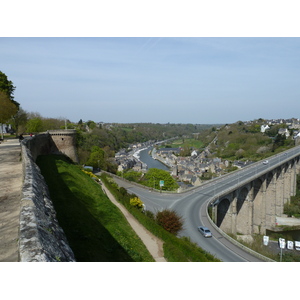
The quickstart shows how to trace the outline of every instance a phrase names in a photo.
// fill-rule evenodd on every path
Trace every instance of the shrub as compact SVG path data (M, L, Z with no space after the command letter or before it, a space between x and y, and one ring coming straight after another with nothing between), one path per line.
M171 233L175 235L177 235L177 233L183 229L183 221L181 216L180 216L174 211L167 209L165 209L165 210L157 212L156 217L156 222L166 230Z
M130 205L135 207L139 209L142 209L143 207L143 202L139 199L141 198L135 197L133 198L131 198L130 201Z

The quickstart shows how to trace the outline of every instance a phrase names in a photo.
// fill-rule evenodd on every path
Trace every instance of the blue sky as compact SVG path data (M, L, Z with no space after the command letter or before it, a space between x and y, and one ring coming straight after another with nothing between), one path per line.
M133 122L174 123L232 123L240 120L244 121L260 118L284 118L299 117L300 100L300 38L292 38L212 37L187 38L139 37L110 37L75 38L33 37L29 38L13 37L0 37L0 71L4 72L16 87L15 100L19 102L24 110L31 112L38 112L45 117L62 117L77 122L81 119L108 122L129 123Z

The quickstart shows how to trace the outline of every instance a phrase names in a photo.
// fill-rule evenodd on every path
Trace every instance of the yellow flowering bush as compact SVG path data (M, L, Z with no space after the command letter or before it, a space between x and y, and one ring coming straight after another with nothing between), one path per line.
M141 198L135 197L133 198L131 198L130 201L130 205L134 206L138 208L143 208L143 202L139 199Z
M96 179L98 181L99 180L97 176L91 172L90 171L82 170L85 174L89 175L90 177Z

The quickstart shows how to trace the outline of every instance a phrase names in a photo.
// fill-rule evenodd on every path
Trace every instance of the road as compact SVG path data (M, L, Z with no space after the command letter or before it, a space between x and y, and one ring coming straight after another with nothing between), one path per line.
M231 243L211 227L207 217L206 210L207 203L217 201L219 195L223 193L234 189L239 185L244 184L296 156L299 155L300 147L295 148L269 158L267 165L260 162L254 164L239 171L228 174L205 184L193 190L179 194L168 194L151 191L141 187L129 183L119 179L116 179L117 184L125 188L132 193L136 194L146 204L146 209L155 212L165 208L169 208L174 210L184 218L184 229L179 235L190 237L193 242L197 243L200 247L214 255L221 260L225 262L257 262L262 260L238 247ZM205 238L201 236L197 229L200 224L206 226L212 230L213 238Z
M146 209L151 211L156 212L165 208L169 208L174 210L184 218L184 230L180 232L180 236L188 236L192 241L196 243L203 249L211 253L224 262L233 262L262 261L256 257L253 256L234 245L229 242L211 227L205 212L207 197L206 193L192 192L181 194L166 194L147 190L119 179L115 179L117 184L125 188L130 192L135 194L146 204ZM213 234L213 238L204 238L198 231L196 226L203 225L209 227Z

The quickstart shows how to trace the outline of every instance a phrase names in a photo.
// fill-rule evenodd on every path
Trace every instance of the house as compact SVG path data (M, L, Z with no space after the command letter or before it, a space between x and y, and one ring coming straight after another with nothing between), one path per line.
M271 128L267 125L261 125L261 132L263 133L268 129L269 129Z
M286 128L280 128L278 132L278 134L282 135L286 135L284 136L288 137L290 136L289 130Z
M300 138L300 131L295 131L294 134L293 138L295 139Z
M198 156L198 152L195 150L193 150L191 154L191 157L195 157Z

